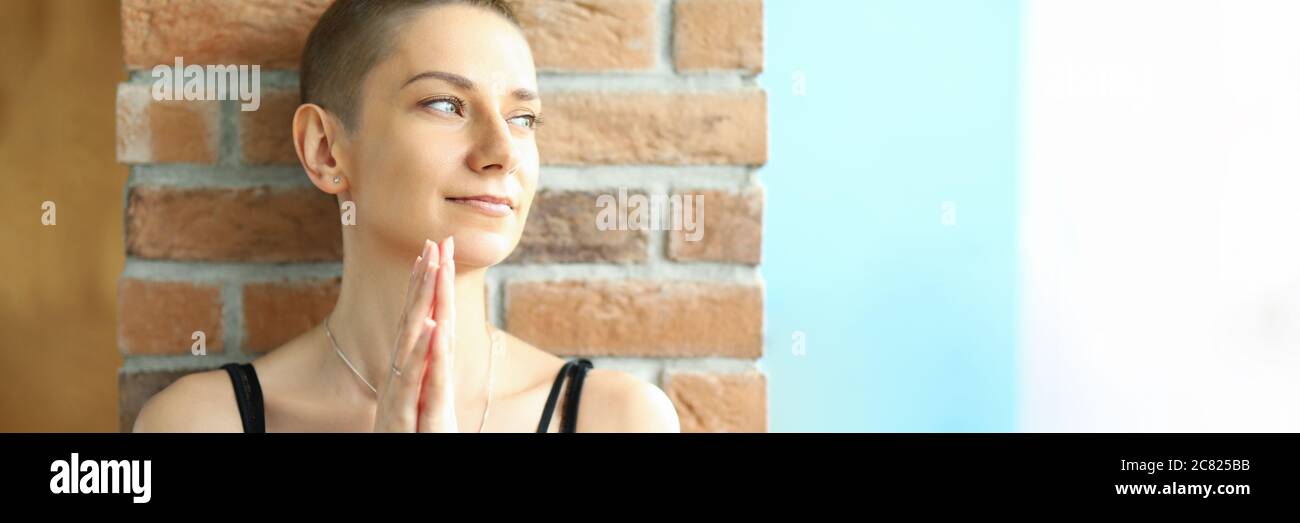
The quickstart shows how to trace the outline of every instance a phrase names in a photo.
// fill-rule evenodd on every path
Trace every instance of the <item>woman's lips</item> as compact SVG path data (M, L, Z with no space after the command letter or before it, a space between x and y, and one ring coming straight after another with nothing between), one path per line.
M452 198L447 198L448 201L466 206L490 216L499 217L507 216L513 213L513 208L508 200L501 198L489 196L470 196L472 197Z

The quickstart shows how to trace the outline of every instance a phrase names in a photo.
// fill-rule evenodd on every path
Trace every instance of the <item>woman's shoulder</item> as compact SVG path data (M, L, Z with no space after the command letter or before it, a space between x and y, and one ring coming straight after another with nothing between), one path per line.
M679 420L673 403L659 387L627 372L611 369L592 368L584 381L579 408L579 420L578 431L583 432L680 432Z
M579 404L577 431L582 432L680 432L679 422L675 407L665 393L657 386L631 373L609 368L593 367L587 374L583 383ZM550 377L544 381L545 388L549 389L557 373L566 360L534 346L513 336L509 336L509 345L512 352L526 356L532 365L545 370L544 374Z
M140 410L132 432L243 432L243 425L230 376L224 367L185 375L152 397ZM269 393L279 393L278 385L285 383L289 369L306 367L304 360L310 360L310 344L306 342L309 331L254 359L258 381L265 397Z
M234 395L233 386L226 369L215 369L192 373L181 377L148 400L138 414L132 432L243 432L243 427Z

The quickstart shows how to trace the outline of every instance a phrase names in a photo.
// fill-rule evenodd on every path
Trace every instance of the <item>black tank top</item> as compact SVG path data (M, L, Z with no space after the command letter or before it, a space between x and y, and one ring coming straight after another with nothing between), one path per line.
M571 433L576 431L578 408L582 385L588 370L593 367L593 363L584 358L565 362L558 373L549 394L537 430L538 434L547 432L564 381L568 379L570 384L566 391L564 407L560 420L560 432ZM261 387L253 365L248 363L230 363L220 367L228 372L231 378L244 432L249 433L265 433L264 407Z

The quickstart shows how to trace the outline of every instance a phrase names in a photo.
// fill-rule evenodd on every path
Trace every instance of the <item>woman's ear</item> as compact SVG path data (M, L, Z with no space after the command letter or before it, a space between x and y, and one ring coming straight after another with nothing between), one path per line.
M295 149L302 165L315 186L328 194L340 194L349 188L349 180L341 165L340 159L335 156L336 142L342 138L343 132L337 121L321 107L315 104L301 104L294 115L292 129Z

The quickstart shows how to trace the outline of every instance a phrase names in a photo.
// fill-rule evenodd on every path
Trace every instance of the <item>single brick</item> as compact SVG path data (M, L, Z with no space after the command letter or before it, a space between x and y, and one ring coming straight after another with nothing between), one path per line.
M128 255L153 259L276 262L309 261L338 261L342 256L340 213L335 197L321 192L313 187L272 188L268 187L202 189L142 186L133 188L129 195L126 238Z
M213 65L260 65L262 69L298 69L302 49L312 26L332 0L192 0L181 2L166 0L123 0L121 11L124 57L128 69L149 69L158 64L172 66L176 57L182 57L186 64Z
M674 230L670 232L667 255L671 259L678 261L707 261L740 263L756 265L760 262L761 254L763 195L761 188L752 188L739 193L723 191L686 191L681 193L684 209L702 208L702 216L697 216L694 229ZM683 218L683 224L688 222Z
M591 191L562 191L540 190L535 196L520 243L506 263L593 262L639 263L646 261L648 233L642 230L599 230L595 219L601 211L596 202L602 193Z
M604 164L764 164L768 158L766 93L758 90L739 91L687 93L653 92L559 92L543 94L544 109L548 122L537 134L542 161L548 164L571 165Z
M324 280L294 281L245 284L243 288L243 312L245 331L244 346L245 352L265 352L276 348L318 324L332 311L339 293L340 278Z
M767 419L766 378L761 372L750 372L738 374L716 374L712 373L675 371L666 373L664 380L664 390L676 407L682 432L768 432Z
M116 144L118 162L127 163L180 163L213 164L217 161L219 137L219 101L154 100L149 85L119 84L117 94L116 125L117 129Z
M202 331L207 354L223 352L222 333L222 301L219 285L184 282L166 282L124 278L119 281L118 298L118 344L123 354L190 354L192 345L197 341L192 336L197 331Z
M651 0L589 0L578 2L567 0L516 0L511 2L521 23L539 69L584 71L607 70L642 70L654 67L656 56L656 37L655 2Z
M565 281L511 282L506 287L506 322L511 333L541 348L557 354L588 356L728 357L757 358L762 354L763 296L761 286L729 283L574 280Z
M743 70L756 73L763 70L763 0L677 0L674 4L674 55L676 68L680 71L691 71L715 69L732 70Z
M260 107L254 111L240 111L240 127L239 131L243 162L252 165L277 164L299 164L292 140L292 119L301 99L296 89L263 89Z

